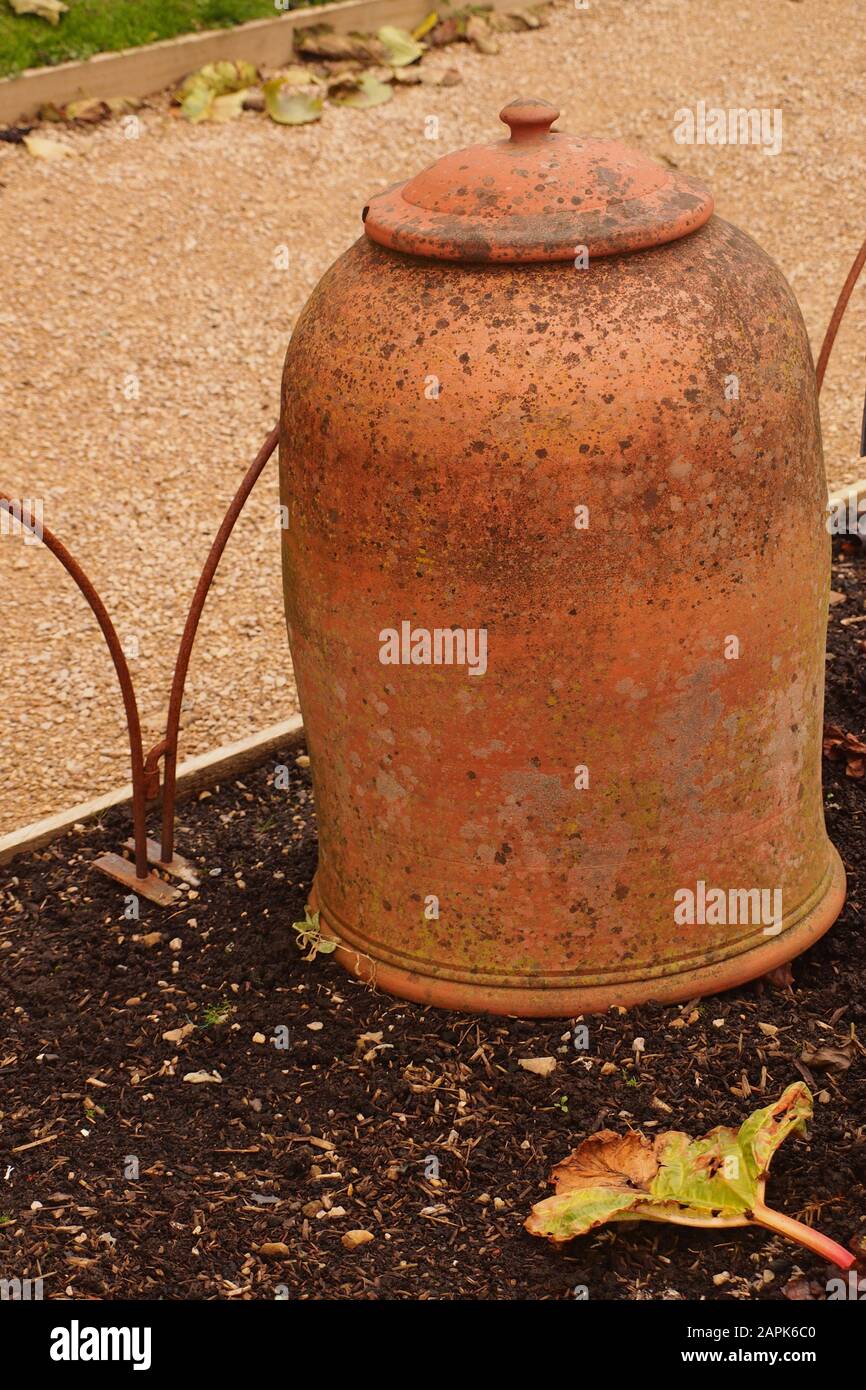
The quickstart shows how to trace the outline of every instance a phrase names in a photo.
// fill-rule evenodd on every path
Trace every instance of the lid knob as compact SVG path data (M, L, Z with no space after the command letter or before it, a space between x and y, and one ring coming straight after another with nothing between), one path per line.
M531 98L513 100L500 111L500 120L510 127L512 141L523 142L543 138L560 115L559 110L551 104L542 100Z

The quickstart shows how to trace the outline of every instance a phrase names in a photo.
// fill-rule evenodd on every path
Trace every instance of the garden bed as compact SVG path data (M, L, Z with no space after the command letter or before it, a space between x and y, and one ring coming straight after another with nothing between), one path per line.
M305 8L322 0L290 0L278 6L271 0L65 0L68 10L55 26L35 14L15 15L8 0L0 0L0 77L12 75L25 69L85 59L99 53L114 52L201 31L232 27L254 20L274 17L281 10Z
M715 1123L736 1123L802 1077L817 1096L809 1138L788 1140L775 1159L769 1191L773 1205L859 1250L866 1235L866 1089L860 1033L866 1020L863 914L866 783L837 741L824 769L828 827L849 872L848 903L837 925L783 977L681 1007L649 1007L588 1018L589 1051L575 1054L567 1022L464 1017L401 1003L357 984L327 956L304 962L290 926L302 913L316 858L315 816L307 769L288 752L289 790L275 788L273 762L182 807L177 847L201 864L201 886L167 912L141 902L141 921L124 920L123 890L90 870L94 857L125 839L129 825L121 810L9 865L0 894L0 1144L11 1173L0 1189L0 1277L43 1277L46 1298L322 1298L569 1299L582 1287L591 1299L823 1298L830 1269L807 1252L756 1229L720 1233L648 1224L607 1228L558 1252L522 1230L530 1206L546 1193L549 1167L597 1127L704 1131ZM851 735L866 736L866 625L842 620L866 614L866 553L845 543L835 573L828 669L827 721ZM519 1059L555 1056L557 1070L546 1078L521 1069ZM373 1240L350 1251L341 1239L351 1230L368 1230ZM828 1047L848 1058L849 1067L808 1059ZM201 1071L221 1079L194 1085L182 1078ZM181 1043L162 1034L191 1026Z

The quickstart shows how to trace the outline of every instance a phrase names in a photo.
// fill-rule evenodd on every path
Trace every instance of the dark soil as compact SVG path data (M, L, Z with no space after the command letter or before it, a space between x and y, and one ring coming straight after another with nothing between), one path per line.
M315 818L307 772L289 753L290 791L275 789L273 763L180 808L179 850L202 864L201 888L167 911L141 901L141 921L125 920L123 889L89 868L97 852L118 848L130 829L125 814L115 814L9 866L0 900L0 1277L44 1277L45 1297L177 1299L323 1298L568 1299L583 1285L592 1299L824 1297L830 1269L809 1253L757 1229L717 1233L643 1224L612 1226L558 1251L521 1229L531 1205L546 1194L549 1168L598 1127L703 1131L718 1123L736 1124L802 1076L817 1096L809 1138L791 1137L776 1156L769 1191L771 1203L858 1250L866 1232L866 1071L857 1033L866 1030L866 938L863 927L866 784L839 749L824 765L828 827L849 871L848 905L834 930L792 966L791 982L768 980L684 1007L650 1007L589 1018L589 1051L577 1053L566 1021L526 1022L449 1014L396 1002L354 982L327 956L304 962L290 926L302 913L316 858ZM831 624L826 717L844 732L866 737L866 626L840 621L866 613L866 552L847 542L837 556ZM517 1059L551 1055L559 1065L548 1079L520 1069ZM848 1069L802 1058L822 1046L847 1053ZM350 1253L340 1237L359 1228L375 1239ZM199 1070L218 1073L222 1084L191 1084L182 1078ZM195 1026L181 1044L161 1036L188 1023ZM289 1031L285 1050L272 1042L281 1027ZM156 946L135 938L161 931Z

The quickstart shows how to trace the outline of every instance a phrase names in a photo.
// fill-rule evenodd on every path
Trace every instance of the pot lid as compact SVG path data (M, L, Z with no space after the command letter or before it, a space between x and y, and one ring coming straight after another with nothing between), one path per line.
M499 115L509 128L511 137L449 153L416 176L373 197L364 212L365 232L375 241L394 250L449 260L516 263L574 259L582 246L593 256L616 254L663 244L692 232L707 221L714 208L713 196L702 184L677 170L666 168L616 140L574 136L550 129L560 114L554 106L536 99L513 100Z

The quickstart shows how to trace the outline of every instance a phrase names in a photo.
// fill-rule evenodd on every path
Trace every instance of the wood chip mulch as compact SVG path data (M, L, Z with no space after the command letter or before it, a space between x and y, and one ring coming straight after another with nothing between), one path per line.
M354 983L328 956L303 962L290 925L300 917L315 864L317 831L307 770L288 753L289 790L276 789L273 763L181 807L178 849L203 865L201 886L168 911L141 902L140 921L124 918L123 889L90 870L93 857L127 837L127 818L117 813L7 867L0 895L0 1277L43 1277L46 1299L570 1299L584 1287L591 1299L821 1299L832 1271L805 1251L758 1230L715 1233L650 1224L609 1227L557 1251L521 1229L530 1206L546 1193L549 1168L598 1127L703 1131L718 1123L736 1124L802 1076L817 1098L809 1138L788 1140L775 1159L769 1190L772 1204L860 1250L866 1237L866 1134L864 870L866 784L837 757L825 759L826 819L850 875L847 907L835 928L785 975L682 1007L651 1007L587 1018L589 1050L577 1053L569 1021L526 1022L446 1014L396 1001ZM866 736L866 628L840 620L866 611L866 551L845 542L836 559L828 667L827 722L857 739ZM549 1077L528 1072L518 1062L550 1055L558 1064ZM186 1082L192 1072L219 1079Z

